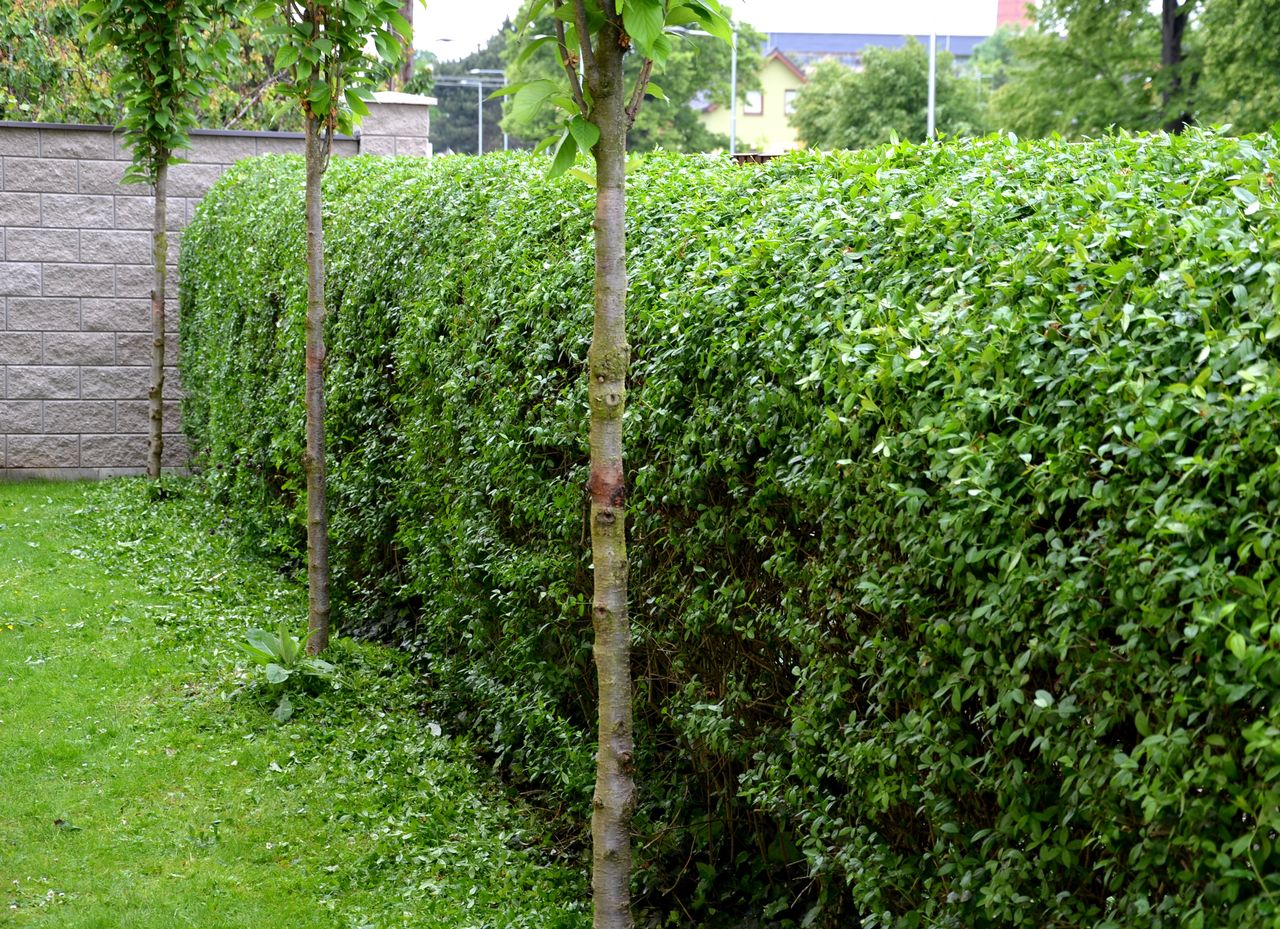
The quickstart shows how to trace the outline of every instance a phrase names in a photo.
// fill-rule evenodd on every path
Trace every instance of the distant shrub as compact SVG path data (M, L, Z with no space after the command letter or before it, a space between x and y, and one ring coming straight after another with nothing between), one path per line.
M698 158L653 157L631 177L633 389L628 414L641 785L641 889L655 906L688 907L690 922L750 910L814 925L884 927L1267 927L1280 917L1280 709L1280 519L1280 246L1273 138L1237 140L1193 133L1184 138L1124 137L1081 145L1001 139L787 159L745 170ZM393 637L420 653L441 697L515 777L542 786L580 815L588 801L592 758L583 369L590 314L590 192L575 181L547 182L534 160L335 162L327 182L334 555L344 622ZM238 165L212 190L182 242L182 357L186 420L201 467L259 539L295 552L302 535L302 269L301 162L275 158Z

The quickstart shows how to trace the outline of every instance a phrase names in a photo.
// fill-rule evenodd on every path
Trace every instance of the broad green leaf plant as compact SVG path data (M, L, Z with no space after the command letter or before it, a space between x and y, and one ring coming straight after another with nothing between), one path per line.
M163 405L165 370L165 320L167 241L167 171L177 152L190 146L189 132L197 123L195 103L209 93L216 72L235 50L235 39L228 26L239 0L85 0L80 7L92 50L116 49L121 63L111 81L113 92L125 101L121 125L133 158L124 175L125 182L152 184L154 188L154 215L152 235L153 285L151 296L152 347L150 384L148 389L150 437L147 470L151 479L159 478L163 456Z
M634 925L630 896L631 861L630 825L636 802L628 592L629 565L626 547L626 484L623 451L623 427L630 351L626 330L627 273L625 236L627 136L646 97L662 93L650 80L669 55L679 30L692 26L731 42L733 28L715 0L537 0L527 7L524 28L551 5L555 33L530 39L530 54L547 47L556 55L564 75L560 81L540 80L505 90L514 92L513 111L518 118L549 104L561 110L562 122L550 173L557 176L573 168L579 151L593 156L595 260L593 333L588 355L588 389L590 408L590 475L594 648L598 679L598 753L592 821L593 863L593 917L595 929L629 929ZM641 67L629 86L624 70L625 58L632 53L641 57Z
M366 104L385 64L394 64L411 38L411 26L402 14L399 0L265 0L254 9L255 17L276 20L269 31L281 40L274 67L292 72L289 92L297 100L304 114L306 165L305 187L307 290L305 386L307 434L304 462L307 480L308 581L309 593L307 650L314 655L326 649L330 635L329 555L324 422L325 417L324 256L321 182L329 161L334 133L347 130L369 111Z

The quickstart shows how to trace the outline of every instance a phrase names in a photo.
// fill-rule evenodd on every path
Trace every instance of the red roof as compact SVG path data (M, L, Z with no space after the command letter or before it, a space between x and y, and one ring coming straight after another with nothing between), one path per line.
M1030 18L1028 14L1028 8L1031 0L998 0L996 28L1010 24L1024 26L1030 25Z

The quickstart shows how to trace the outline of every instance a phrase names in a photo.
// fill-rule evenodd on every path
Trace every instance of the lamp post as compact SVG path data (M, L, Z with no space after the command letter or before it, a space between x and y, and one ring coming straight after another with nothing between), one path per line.
M738 23L733 20L732 25L731 54L731 102L729 119L730 127L730 136L729 153L731 158L736 154L737 128L738 88ZM687 35L712 37L712 34L703 30L692 30L679 27L672 27L669 31Z
M506 77L505 72L501 69L489 69L475 68L469 70L468 74L477 75L494 75L499 76L502 80L502 84L506 85ZM509 136L505 128L503 131L503 151L509 150ZM480 153L483 154L483 118L481 115L480 140L481 138Z
M927 127L926 140L932 140L935 134L936 120L936 50L937 40L936 32L931 31L930 35L928 69L927 114Z

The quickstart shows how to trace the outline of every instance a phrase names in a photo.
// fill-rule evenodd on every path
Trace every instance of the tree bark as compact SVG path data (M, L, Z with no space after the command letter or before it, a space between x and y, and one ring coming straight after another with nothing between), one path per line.
M1177 101L1183 87L1182 68L1184 61L1183 43L1185 32L1195 0L1185 0L1181 4L1176 0L1162 0L1162 47L1161 60L1163 76L1162 102L1166 120L1163 128L1170 133L1182 133L1191 123L1193 115L1184 107L1180 113L1170 115L1170 109Z
M601 131L595 150L596 174L594 323L589 359L591 529L594 585L593 600L594 652L599 688L597 780L592 806L594 929L633 929L630 901L630 823L635 804L630 646L631 636L627 606L628 564L625 535L626 493L623 453L623 423L629 355L626 328L627 281L625 227L625 176L628 121L623 70L624 42L621 27L612 19L601 28L595 54L595 81L592 120Z
M305 323L305 366L306 444L304 464L307 481L307 542L309 595L307 652L317 655L328 646L330 631L329 552L327 523L324 383L326 354L324 339L325 305L324 289L325 279L322 213L322 179L328 156L318 119L308 112L305 125L306 186L305 191L307 284L307 309Z
M167 261L167 182L169 151L160 151L157 156L154 196L154 212L152 238L153 284L151 295L152 350L151 359L151 378L148 392L150 441L147 474L150 479L160 478L163 453L163 402L165 371L165 316Z

